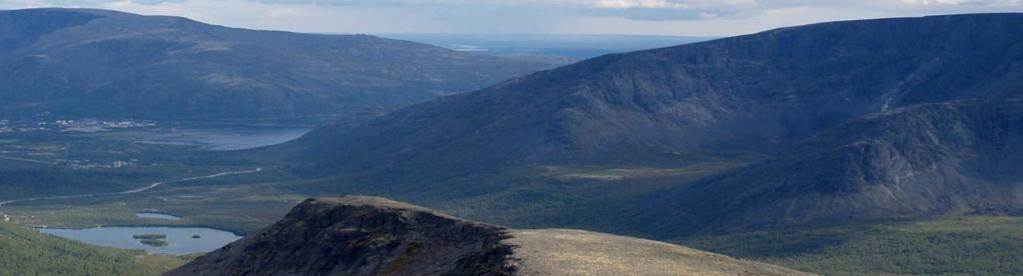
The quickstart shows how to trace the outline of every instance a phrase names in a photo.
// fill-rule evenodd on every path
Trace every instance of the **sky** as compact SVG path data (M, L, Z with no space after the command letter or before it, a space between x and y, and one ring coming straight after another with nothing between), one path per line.
M860 1L814 0L799 1L785 0L482 0L0 0L0 9L13 9L54 6L110 9L150 15L169 15L182 16L209 23L234 27L324 33L459 33L600 34L669 35L696 36L726 36L752 33L774 28L838 20L917 16L941 14L991 12L1023 12L1023 0L864 0Z

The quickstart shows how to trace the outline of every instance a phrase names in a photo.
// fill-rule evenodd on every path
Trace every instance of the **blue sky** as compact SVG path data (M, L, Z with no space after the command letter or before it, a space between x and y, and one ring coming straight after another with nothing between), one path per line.
M103 8L145 14L183 16L210 23L238 27L306 32L355 33L382 33L405 32L434 33L542 33L724 36L751 33L773 28L819 22L840 20L959 13L994 12L1023 12L1023 0L874 0L852 1L820 0L796 1L782 0L476 0L92 0L0 0L0 9L10 9L53 6Z

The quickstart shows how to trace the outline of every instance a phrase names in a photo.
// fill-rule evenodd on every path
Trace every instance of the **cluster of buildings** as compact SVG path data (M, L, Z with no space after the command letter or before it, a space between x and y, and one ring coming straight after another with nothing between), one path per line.
M85 119L81 120L57 120L52 124L63 131L69 131L92 132L119 129L135 128L156 126L155 122L131 120L132 119L111 121L91 119Z
M109 130L148 127L156 126L156 123L149 121L144 121L128 119L122 120L101 120L93 119L71 120L57 120L52 122L38 121L13 121L4 119L0 121L0 134L14 132L23 132L44 130L87 132L109 131Z
M41 130L46 130L46 122L25 122L5 120L0 120L0 133L19 132L23 132Z
M39 118L33 120L22 120L0 119L0 134L37 131L85 132L97 132L121 129L152 127L156 126L155 122L128 119L120 120L100 120L96 119L66 120L56 120L52 121ZM17 152L10 152L6 150L0 151L4 155L11 153L28 157L21 157L7 156L2 158L70 167L74 169L113 169L139 166L139 160L135 159L125 160L109 160L99 161L59 159L55 161L32 159L34 155L49 155L31 147L15 146Z
M9 120L0 120L0 134L4 133L13 132L15 131L13 127L11 127L10 122Z
M107 162L91 162L88 160L68 160L62 159L57 161L57 165L63 165L68 166L74 169L85 169L108 168L120 168L133 167L138 166L139 159L122 160L118 160Z

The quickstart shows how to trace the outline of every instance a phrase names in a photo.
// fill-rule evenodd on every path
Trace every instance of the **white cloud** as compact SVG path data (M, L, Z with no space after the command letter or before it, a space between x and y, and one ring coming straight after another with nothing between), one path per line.
M872 0L850 1L828 0L528 0L0 0L0 8L17 8L53 6L106 8L145 14L178 15L216 24L250 28L275 29L309 32L361 33L400 32L525 33L608 33L698 35L729 35L749 33L772 28L825 21L870 18L977 12L1023 12L1023 0Z
M660 0L602 0L596 2L594 6L602 8L651 8L655 9L666 8L671 8L675 9L682 8L687 8L690 6L685 3L677 3L672 1Z

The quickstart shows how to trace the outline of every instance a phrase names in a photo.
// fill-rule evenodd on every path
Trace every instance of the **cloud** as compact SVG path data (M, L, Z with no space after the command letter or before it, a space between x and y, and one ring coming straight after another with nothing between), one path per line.
M53 6L103 8L146 14L183 16L211 23L239 27L314 32L350 33L417 32L466 33L614 33L719 36L749 33L773 28L825 21L956 13L1023 11L1023 0L866 0L854 1L822 0L518 0L0 0L0 8L17 8Z
M948 13L1009 10L1018 11L1023 7L1023 0L862 0L856 1L840 0L644 0L251 0L264 4L291 5L356 6L415 7L443 7L447 9L505 9L514 10L531 9L535 11L543 9L584 16L618 17L635 20L668 21L675 20L704 20L720 18L746 18L769 13L773 11L794 8L805 8L847 10L872 10L887 11L892 14L916 15L920 12L938 13L943 12Z
M59 6L82 7L102 5L120 2L132 2L138 4L142 4L153 5L170 2L182 2L185 0L138 0L126 1L104 0L51 0L29 1L20 1L0 0L0 4L21 2L24 3L34 3L43 6Z

